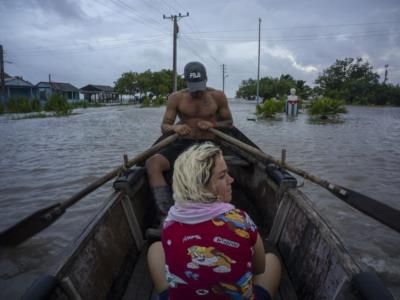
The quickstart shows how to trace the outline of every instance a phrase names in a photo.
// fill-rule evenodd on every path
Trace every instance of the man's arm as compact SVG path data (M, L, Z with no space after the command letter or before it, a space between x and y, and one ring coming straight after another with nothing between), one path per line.
M218 99L218 103L219 107L217 112L218 116L217 114L218 119L215 125L215 127L230 127L233 125L233 121L231 112L228 103L228 101L224 93L219 91Z
M163 134L168 133L174 131L173 128L176 119L177 113L177 105L176 96L173 94L169 96L167 101L166 108L163 118L161 126L161 130Z
M229 108L227 99L224 93L220 91L214 91L213 96L218 106L216 114L217 121L216 122L204 121L199 121L198 123L198 127L203 130L206 130L213 127L232 127L233 123L232 116L231 112Z
M177 134L182 135L186 135L190 133L191 131L190 127L186 125L174 124L176 119L177 113L177 109L179 97L176 93L175 93L169 96L166 107L166 109L162 122L161 126L161 130L163 134L173 132L179 133Z

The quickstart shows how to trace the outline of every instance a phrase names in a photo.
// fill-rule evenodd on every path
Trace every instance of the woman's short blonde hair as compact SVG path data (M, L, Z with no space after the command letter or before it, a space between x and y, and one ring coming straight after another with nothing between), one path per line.
M193 202L211 203L216 201L216 195L209 191L207 187L210 181L215 164L216 159L222 155L221 149L209 141L201 144L195 144L183 152L177 159L174 164L173 181L173 197L176 203Z

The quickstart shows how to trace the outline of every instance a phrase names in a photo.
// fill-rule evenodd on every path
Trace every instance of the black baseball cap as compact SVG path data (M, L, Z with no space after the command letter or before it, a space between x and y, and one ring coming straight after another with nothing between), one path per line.
M202 91L206 90L207 75L206 72L204 65L199 62L190 62L188 63L187 63L184 69L184 78L186 82L188 88L190 92Z

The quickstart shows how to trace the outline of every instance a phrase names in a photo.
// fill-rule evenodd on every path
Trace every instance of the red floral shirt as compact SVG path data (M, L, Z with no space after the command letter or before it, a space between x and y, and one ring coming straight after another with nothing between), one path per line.
M252 259L258 232L254 223L244 211L237 209L233 209L210 220L195 224L185 224L177 222L168 222L163 231L162 242L166 257L166 272L169 285L169 299L254 299L252 276Z

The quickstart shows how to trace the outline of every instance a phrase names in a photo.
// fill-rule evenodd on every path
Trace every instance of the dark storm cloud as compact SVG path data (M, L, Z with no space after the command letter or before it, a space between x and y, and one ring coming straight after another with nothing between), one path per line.
M80 2L71 0L4 0L0 2L0 7L3 6L3 9L12 10L12 9L27 10L33 11L38 10L45 15L56 15L64 19L82 19L86 16L80 7Z

